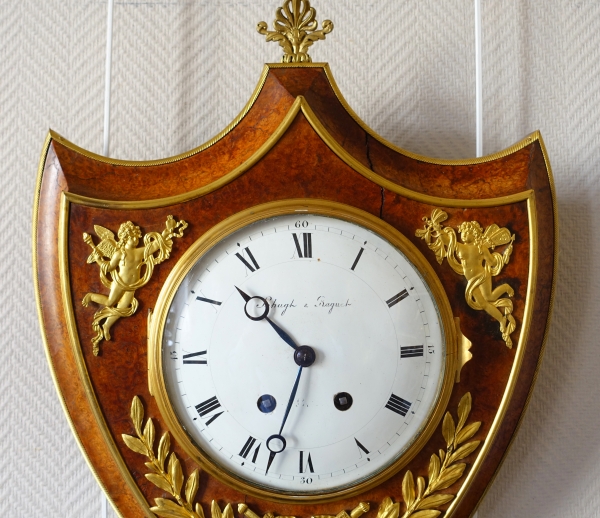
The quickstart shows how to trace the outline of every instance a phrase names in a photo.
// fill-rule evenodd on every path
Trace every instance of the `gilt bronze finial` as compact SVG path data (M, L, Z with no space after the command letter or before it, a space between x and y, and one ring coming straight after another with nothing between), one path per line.
M306 50L315 42L324 38L335 28L330 20L323 21L322 30L317 30L316 11L310 5L309 0L286 0L283 5L277 9L273 24L275 31L269 31L267 22L262 21L257 24L257 31L266 36L266 41L277 41L284 51L281 62L286 63L292 63L313 62Z

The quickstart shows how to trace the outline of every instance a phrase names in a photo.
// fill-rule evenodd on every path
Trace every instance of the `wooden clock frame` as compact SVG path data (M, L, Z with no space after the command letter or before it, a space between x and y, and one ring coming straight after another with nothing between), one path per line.
M50 131L41 158L36 191L33 229L34 269L39 316L49 365L69 423L97 479L120 514L126 517L164 515L166 507L176 516L196 516L202 509L216 517L236 511L247 516L359 516L367 512L380 517L419 516L467 517L473 513L502 462L528 402L544 348L552 305L557 253L556 205L552 176L541 136L537 132L498 154L470 160L438 160L412 154L385 141L366 126L345 102L326 64L267 64L254 93L241 114L222 132L206 144L182 155L159 161L127 162L93 155ZM360 494L329 502L298 504L261 499L227 485L200 469L175 440L157 450L158 438L168 430L148 386L147 317L167 276L193 242L223 220L258 204L295 198L327 200L356 207L390 224L414 244L432 266L448 296L456 322L460 366L447 408L449 415L401 472ZM153 273L135 293L140 307L114 322L111 341L95 336L101 314L79 302L89 292L108 293L92 257L113 235L128 220L157 242L152 250L163 250L152 263ZM504 259L493 286L504 281L515 290L509 308L498 306L516 325L501 329L495 319L473 306L473 283L454 269L452 253L460 248L464 222L477 222L488 237L496 231ZM432 490L437 461L450 470L448 452L456 454L460 430L470 426L470 452L455 458L465 465L457 479ZM419 508L426 495L443 495ZM480 236L479 247L495 248Z

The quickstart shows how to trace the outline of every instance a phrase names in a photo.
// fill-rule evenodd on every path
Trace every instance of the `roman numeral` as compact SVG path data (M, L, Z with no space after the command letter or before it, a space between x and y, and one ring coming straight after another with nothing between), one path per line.
M240 452L239 455L245 459L246 459L251 449L257 440L251 436L247 439L247 440ZM255 458L256 456L256 451L255 453ZM260 448L260 443L259 446ZM258 452L258 447L257 450Z
M196 409L201 418L203 417L211 412L216 409L222 407L218 401L216 396L213 397L195 406ZM206 423L207 427L224 412L220 412L220 413L213 415Z
M400 292L392 297L388 300L386 302L389 307L390 308L399 302L404 299L409 295L406 289L405 289Z
M361 451L368 455L370 453L368 449L363 445L355 438L355 441L358 448L359 448L359 452L362 458L362 453L360 453L360 449Z
M352 265L351 270L355 271L354 270L360 259L364 251L364 247L363 249L362 246L356 257L353 264Z
M412 403L409 402L393 394L390 397L388 402L385 407L400 415L404 417L407 413Z
M218 401L216 396L213 397L195 406L198 413L201 417L220 407L221 406Z
M299 455L299 473L304 473L307 468L311 473L314 473L314 470L310 453L308 455L306 463L304 463L304 452L300 450Z
M254 257L250 251L248 247L244 248L244 249L248 255L254 266L254 267L239 253L235 254L248 269L252 272L260 268Z
M197 300L209 303L209 304L218 305L220 306L222 304L221 302L206 298L198 296L196 299Z
M183 355L183 364L201 364L206 365L208 360L204 359L191 360L187 358L193 358L201 356L206 355L207 351L206 350L195 353L187 354L188 355Z
M295 243L299 258L312 258L312 239L310 233L302 233L303 239L303 251L302 251L298 237L296 233L292 233L293 237Z
M252 448L256 442L256 439L250 436L242 448L239 454L243 459L247 459L248 456ZM256 462L261 444L260 442L256 448L255 447L254 453L252 457L252 463L256 463ZM244 465L244 463L241 464Z
M252 459L252 463L256 463L256 462L258 455L261 444L259 444L256 448L253 455Z
M424 352L423 353L424 349L423 345L419 345L415 346L411 346L401 347L401 358L406 358L423 356Z
M219 413L214 415L206 422L206 426L210 425L212 422L216 420L219 416L223 414L223 412L219 412Z

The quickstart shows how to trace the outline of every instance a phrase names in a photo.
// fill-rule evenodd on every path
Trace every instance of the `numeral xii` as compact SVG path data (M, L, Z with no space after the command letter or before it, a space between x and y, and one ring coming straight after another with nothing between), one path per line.
M303 247L301 247L300 241L297 234L293 233L293 237L298 254L298 258L312 258L312 238L310 233L303 233L302 236Z

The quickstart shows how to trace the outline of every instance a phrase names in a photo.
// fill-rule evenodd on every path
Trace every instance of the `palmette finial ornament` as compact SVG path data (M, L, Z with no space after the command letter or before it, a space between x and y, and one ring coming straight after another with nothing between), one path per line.
M315 9L311 7L309 0L287 0L276 12L276 17L273 23L275 31L269 31L267 22L262 21L257 24L257 31L266 36L266 41L277 41L284 51L281 61L285 63L308 63L313 61L306 51L316 41L324 39L333 30L334 26L330 20L323 21L322 30L317 30L318 25Z

